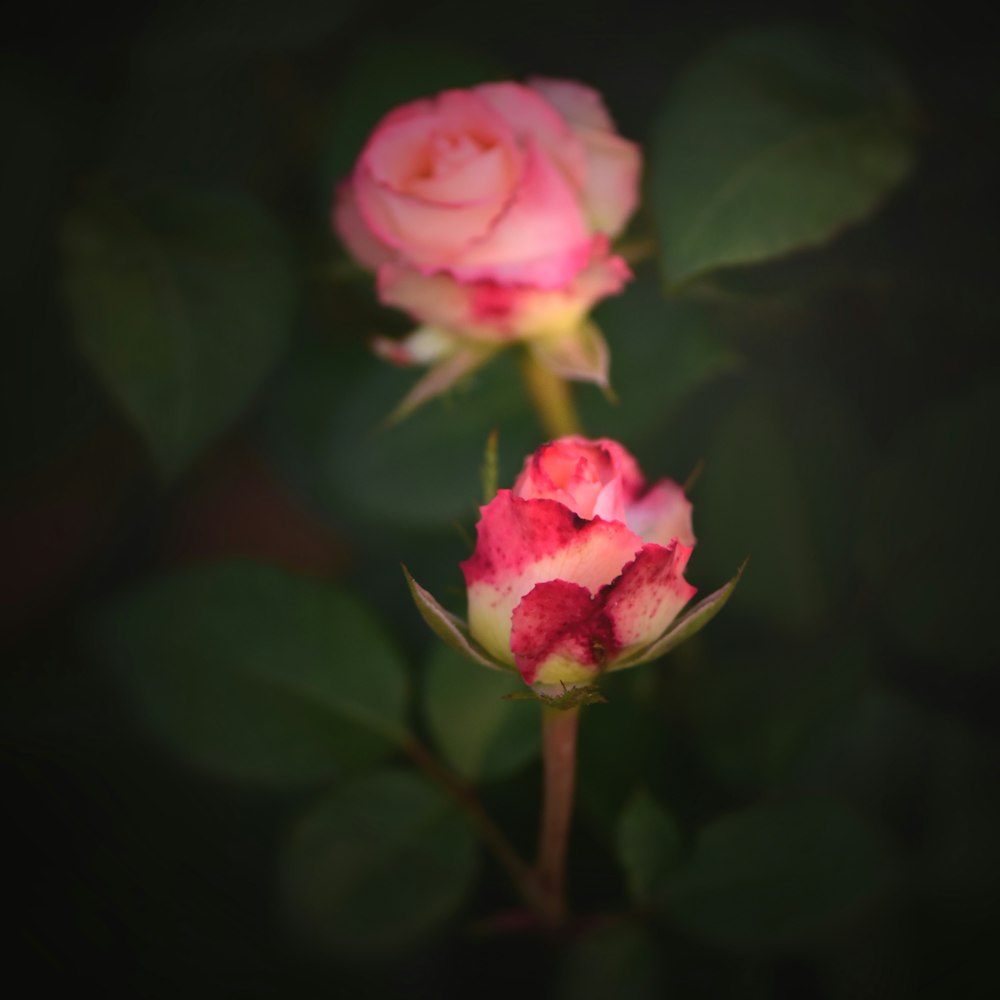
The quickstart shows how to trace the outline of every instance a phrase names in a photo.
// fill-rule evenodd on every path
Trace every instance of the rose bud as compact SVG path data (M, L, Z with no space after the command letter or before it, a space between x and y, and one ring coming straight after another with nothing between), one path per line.
M528 458L512 490L501 490L481 509L475 552L461 566L467 584L469 619L467 628L410 579L415 599L426 620L445 640L483 664L517 669L526 683L545 695L593 682L601 673L653 660L696 632L722 608L739 576L679 619L678 614L696 591L682 576L695 544L690 504L680 486L666 478L648 486L633 456L615 441L571 436L548 443Z
M618 135L598 93L578 83L536 79L526 86L511 82L488 83L468 90L452 90L396 108L379 122L365 145L350 178L338 187L333 224L355 259L376 272L379 300L408 312L419 324L416 341L378 341L378 351L396 363L447 364L425 399L511 341L529 342L541 359L559 375L607 384L607 352L599 333L585 318L596 302L619 291L631 275L623 259L610 252L610 240L621 232L637 203L641 156L637 146Z

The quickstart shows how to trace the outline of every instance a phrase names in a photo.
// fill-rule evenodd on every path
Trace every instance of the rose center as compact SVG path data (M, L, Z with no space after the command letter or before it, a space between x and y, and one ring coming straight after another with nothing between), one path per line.
M442 178L451 176L484 152L484 145L466 133L456 134L434 132L430 139L428 150L428 158L421 176L425 178Z

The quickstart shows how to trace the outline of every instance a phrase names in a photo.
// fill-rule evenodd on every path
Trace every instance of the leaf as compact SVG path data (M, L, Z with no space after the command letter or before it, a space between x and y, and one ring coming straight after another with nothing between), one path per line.
M647 929L632 923L618 922L612 924L588 928L574 940L564 953L557 967L553 996L557 1000L657 1000L663 996L663 975L659 943L652 940Z
M283 889L290 918L307 940L320 947L355 957L378 958L417 942L454 913L470 889L476 873L478 856L474 836L461 815L445 795L419 776L408 772L386 771L366 776L314 804L296 823L284 848L282 862Z
M902 79L878 52L860 40L826 30L783 26L740 33L713 46L680 78L655 125L652 148L651 190L666 278L673 287L718 267L756 262L827 241L847 225L867 217L912 169L915 110Z
M657 640L649 646L614 664L610 669L614 671L634 666L657 659L692 637L709 623L723 608L742 577L747 561L746 559L733 578L725 585L705 598L684 614Z
M826 799L759 805L718 819L702 830L690 862L670 875L662 887L660 902L667 914L684 928L714 943L743 948L779 948L813 936L857 910L880 886L887 868L883 844L866 823L848 809Z
M473 782L494 780L515 772L539 755L541 716L536 708L504 696L525 687L517 675L500 676L495 672L486 672L451 650L437 646L428 664L424 685L424 709L430 731L445 759L458 774Z
M478 664L495 671L512 672L514 668L491 657L469 634L465 623L445 610L432 595L418 584L404 565L403 570L413 598L421 615L432 630L440 638L452 649Z
M405 678L397 654L366 609L344 592L258 564L235 562L186 571L150 583L104 607L96 619L97 648L111 661L141 723L170 748L193 763L225 777L276 784L302 784L331 778L380 760L405 738Z
M64 275L77 345L114 397L137 426L163 475L176 475L238 419L285 347L293 315L294 291L283 237L260 207L249 200L232 196L173 192L130 205L108 198L80 208L70 217L63 234Z
M625 872L630 896L635 902L646 903L655 897L664 878L679 862L682 849L680 832L674 819L648 792L640 790L632 796L620 818L617 830L616 843L618 860Z

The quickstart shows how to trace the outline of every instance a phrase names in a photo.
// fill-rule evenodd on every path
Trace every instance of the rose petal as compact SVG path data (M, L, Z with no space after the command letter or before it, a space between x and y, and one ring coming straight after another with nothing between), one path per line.
M365 223L358 209L350 182L342 182L337 188L333 217L334 227L350 253L361 264L373 271L392 257L392 250L379 240Z
M647 645L659 637L696 592L695 588L684 580L682 574L693 549L676 541L667 546L652 544L645 545L633 561L626 565L620 576L599 593L598 600L613 626L614 641L623 656L635 647Z
M459 281L491 280L501 284L529 284L541 289L566 288L589 262L591 242L578 199L557 167L543 153L530 138L526 144L523 174L511 201L487 234L471 243L447 268Z
M494 656L512 663L510 646L511 614L519 602L537 583L558 580L579 584L594 592L617 575L643 545L624 523L582 519L554 500L523 500L508 490L502 490L482 509L477 531L477 544L473 556L461 564L468 589L470 630L473 636Z
M583 191L586 178L586 164L583 146L559 111L535 89L510 82L484 84L474 90L506 120L522 143L530 138L563 172L576 192Z
M551 685L583 683L600 671L610 655L617 651L612 624L599 602L594 600L587 588L561 580L538 583L513 610L510 643L516 665L526 683Z
M641 168L641 153L637 145L615 134L596 130L581 130L579 135L585 149L587 166L586 181L583 197L588 217L592 228L613 238L620 233L637 206Z
M662 479L646 492L626 505L625 523L645 541L665 545L673 539L679 540L683 545L693 546L696 541L692 526L692 505L679 485L670 479Z
M541 96L556 109L570 125L599 130L614 131L614 124L606 108L600 95L596 90L574 81L544 78L532 78L529 82L529 87Z

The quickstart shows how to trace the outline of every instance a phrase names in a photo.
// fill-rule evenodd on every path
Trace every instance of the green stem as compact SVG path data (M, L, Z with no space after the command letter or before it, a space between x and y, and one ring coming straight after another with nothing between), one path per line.
M548 902L546 913L550 923L556 926L561 925L567 917L566 892L566 860L573 806L576 766L579 708L559 709L543 706L542 712L544 796L536 872L538 883Z
M539 887L535 874L520 856L483 808L471 789L455 775L442 765L432 753L420 742L411 738L404 745L404 749L418 766L445 791L465 814L487 847L507 873L526 905L544 919L549 920L550 902Z
M525 349L522 354L521 367L524 380L538 419L546 434L555 437L581 433L582 429L573 399L570 384L541 364L530 350Z

